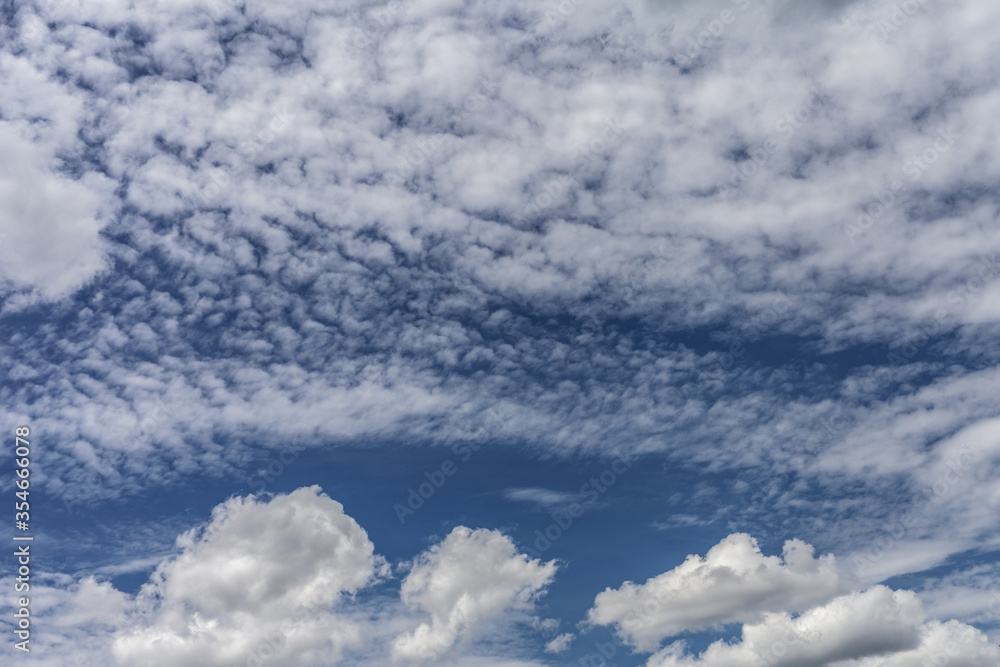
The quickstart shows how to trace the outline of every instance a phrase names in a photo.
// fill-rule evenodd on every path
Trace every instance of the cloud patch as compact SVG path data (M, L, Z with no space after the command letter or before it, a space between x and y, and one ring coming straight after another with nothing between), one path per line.
M981 631L956 621L927 621L920 600L911 591L894 591L884 586L877 586L864 592L848 594L806 611L794 619L787 613L768 614L759 622L743 625L741 642L733 644L717 641L697 658L686 654L683 642L676 642L649 658L646 667L833 667L907 667L926 664L957 665L964 667L988 667L997 664L1000 652Z
M392 645L392 654L395 659L427 662L444 657L459 643L480 632L489 624L498 622L507 614L526 611L554 577L557 567L555 560L544 563L518 553L511 539L496 531L479 530L457 527L443 541L418 558L402 586L402 599L405 604L431 616L431 620L420 624L417 628L396 638Z
M109 217L108 199L114 183L94 172L77 181L52 170L57 161L45 145L28 139L24 128L15 123L0 121L0 145L5 146L0 158L0 279L14 289L24 288L35 289L46 298L64 297L87 282L106 267L106 247L99 234Z
M385 568L364 531L343 511L343 507L313 485L263 503L252 497L231 499L214 509L211 523L202 530L189 531L177 539L182 554L160 565L137 599L143 615L135 627L117 634L112 647L115 658L124 665L223 667L247 663L254 654L279 652L286 664L302 664L321 656L337 659L345 649L362 645L361 626L336 612L343 596L357 591L375 580Z
M710 549L704 557L690 555L679 567L638 584L627 582L617 589L608 589L598 594L586 619L593 625L613 625L626 643L640 650L654 651L663 639L686 632L729 623L750 621L759 618L764 612L782 609L801 609L830 598L845 588L832 555L813 558L814 548L798 539L785 542L781 556L763 556L754 538L742 533L731 535Z

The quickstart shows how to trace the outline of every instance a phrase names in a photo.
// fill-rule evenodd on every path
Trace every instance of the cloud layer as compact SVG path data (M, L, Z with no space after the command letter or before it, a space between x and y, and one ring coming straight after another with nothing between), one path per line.
M706 487L682 502L690 524L837 546L842 576L871 584L999 546L997 413L1000 292L997 126L1000 5L979 2L595 1L264 2L107 2L23 2L5 9L0 27L0 144L0 307L3 428L28 422L47 439L31 474L75 510L165 488L197 475L256 480L247 464L289 448L511 442L540 457L639 452L712 474L740 475L732 496ZM321 645L349 657L367 623L332 603L373 581L380 566L355 524L319 495L284 502L330 518L316 537L288 534L313 551L335 543L358 547L339 574L302 565L300 580L266 569L264 589L204 574L249 544L241 517L271 512L255 500L226 505L212 532L192 537L152 584L141 624L131 620L115 646L123 660L143 661L158 639L215 665L273 629L255 604L287 584L289 610L309 590L330 583L325 619L343 632L295 635L287 650L304 660ZM690 622L663 608L633 625L628 611L651 600L649 582L602 593L591 621L619 626L630 643L648 648L692 628L741 621L749 628L829 602L843 582L815 574L818 560L798 541L779 557L765 557L743 536L655 580L691 610ZM465 647L464 608L478 623L544 590L549 566L519 560L498 535L453 535L421 561L380 651L419 656L431 639L452 651ZM460 590L434 578L437 562L465 548L516 571L497 588ZM540 481L510 490L507 497L553 508L565 499ZM727 590L743 603L736 611L718 602ZM245 602L249 617L222 613Z
M19 327L3 367L12 420L33 420L63 443L44 462L54 493L79 501L169 483L195 469L236 473L250 443L275 439L311 445L379 438L450 442L485 428L484 410L502 407L497 435L551 452L600 451L605 442L743 468L787 459L800 475L817 474L806 461L832 444L823 472L857 476L850 463L871 455L861 440L887 433L886 449L922 447L973 420L995 417L995 406L983 400L1000 386L983 343L997 322L996 156L981 147L995 145L995 9L974 3L924 4L884 40L877 19L838 2L813 12L754 2L537 5L533 3L352 4L334 8L304 2L282 12L254 0L238 5L22 5L8 27L1 67L31 94L5 97L3 131L14 151L1 168L11 224L0 250L11 281L4 313L36 323ZM761 355L757 346L770 339L791 340L796 353L861 355L856 364L820 355L807 367ZM79 300L47 306L59 330L37 324L38 299L68 294L86 283ZM931 401L934 417L915 423L908 416ZM874 496L888 471L876 466L869 482ZM25 199L25 178L49 194ZM980 537L970 523L960 542Z

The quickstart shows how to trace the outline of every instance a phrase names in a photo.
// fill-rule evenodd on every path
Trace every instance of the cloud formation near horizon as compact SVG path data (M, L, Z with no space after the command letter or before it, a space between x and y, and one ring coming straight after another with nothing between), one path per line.
M396 600L386 591L361 600L359 593L387 580L391 572L363 529L315 485L271 498L235 497L215 507L209 524L188 530L177 538L178 555L164 559L134 597L90 577L43 587L40 599L53 598L43 618L58 620L33 651L46 664L105 664L204 667L269 664L284 667L307 667L319 664L462 664L469 659L494 667L506 664L503 656L483 655L482 640L506 639L504 626L523 623L530 628L536 599L542 596L555 575L557 563L527 559L508 537L497 531L460 527L418 556L399 585Z
M785 542L782 558L763 556L752 537L734 533L708 551L704 558L692 555L681 565L638 586L627 581L619 590L608 589L598 595L587 617L590 624L613 625L626 645L647 653L656 651L648 660L647 667L827 667L846 665L853 667L893 667L937 662L975 667L993 665L1000 656L1000 652L980 630L962 622L928 619L919 597L912 592L880 586L848 593L835 561L829 556L813 559L813 547L798 540ZM711 625L722 625L742 622L742 638L738 643L717 640L698 656L689 655L685 640L678 640L658 650L663 640Z

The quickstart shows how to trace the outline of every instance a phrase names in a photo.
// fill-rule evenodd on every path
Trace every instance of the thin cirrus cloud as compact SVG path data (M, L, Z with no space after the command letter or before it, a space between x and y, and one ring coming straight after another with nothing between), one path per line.
M550 489L534 488L512 488L504 490L503 497L510 501L530 503L541 509L549 510L562 508L580 500L580 495Z

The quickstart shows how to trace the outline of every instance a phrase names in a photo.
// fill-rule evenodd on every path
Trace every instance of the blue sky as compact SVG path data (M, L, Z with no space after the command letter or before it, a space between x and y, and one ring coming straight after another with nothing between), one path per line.
M6 555L0 578L4 664L189 667L370 665L738 667L992 666L1000 659L998 327L1000 294L997 128L1000 7L969 1L632 0L339 2L231 0L106 2L14 2L0 6L0 327L4 432L32 428L32 653L13 647L14 559Z

